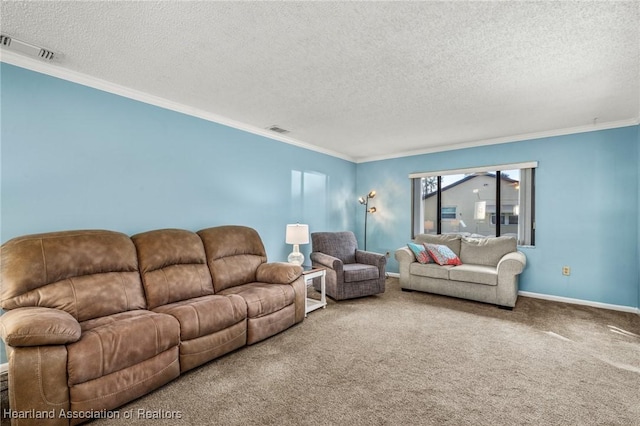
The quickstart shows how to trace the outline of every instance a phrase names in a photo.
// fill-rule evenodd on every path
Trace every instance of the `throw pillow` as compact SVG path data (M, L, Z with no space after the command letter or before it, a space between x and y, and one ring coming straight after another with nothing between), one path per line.
M462 263L457 255L448 247L444 245L425 243L424 245L427 251L433 260L439 265L461 265Z
M424 246L422 245L417 244L413 243L408 243L407 245L409 248L414 254L418 262L422 264L430 263L431 259Z

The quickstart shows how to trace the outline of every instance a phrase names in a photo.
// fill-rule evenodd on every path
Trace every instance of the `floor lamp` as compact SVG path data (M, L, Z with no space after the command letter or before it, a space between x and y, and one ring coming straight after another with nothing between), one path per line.
M359 197L358 201L365 206L365 211L364 234L364 250L367 251L367 222L368 214L370 213L372 214L376 212L376 207L368 207L369 200L375 197L377 191L372 190L365 196Z

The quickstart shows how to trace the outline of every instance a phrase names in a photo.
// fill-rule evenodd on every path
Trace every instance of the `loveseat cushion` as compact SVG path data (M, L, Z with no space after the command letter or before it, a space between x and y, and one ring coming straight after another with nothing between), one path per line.
M356 282L375 279L379 278L380 274L379 270L377 266L355 263L350 264L343 264L344 278L344 282Z
M456 266L449 270L449 279L451 280L475 283L495 286L498 282L498 278L497 269L494 267L479 265L464 264L462 265Z
M84 322L81 326L83 331L80 340L67 346L68 354L68 377L69 385L80 384L109 374L140 363L153 357L179 344L180 328L178 321L172 316L144 310L135 310L112 315Z
M420 234L415 237L415 243L426 244L424 243L433 244L444 245L451 249L457 256L460 256L461 242L461 236L457 234Z
M433 261L439 265L460 265L461 263L459 258L450 248L445 245L424 243L426 249Z
M244 320L247 316L247 307L243 298L236 295L210 295L174 303L158 307L154 309L155 312L168 314L174 317L180 322L181 336L182 341L186 341L217 332Z
M414 255L416 261L423 264L432 263L433 261L426 249L426 247L422 244L418 244L410 242L406 245L411 251Z
M286 284L271 284L256 282L228 288L217 294L224 295L231 295L235 294L241 296L246 302L248 318L255 318L264 316L278 311L294 303L295 293L293 286Z
M461 242L460 257L463 264L470 264L490 266L496 266L502 257L506 254L517 250L517 242L515 237L502 236L500 237L472 238L468 237L463 237Z
M441 266L434 263L426 264L421 264L416 262L410 263L410 274L413 275L442 279L449 279L449 271L455 266L449 265L443 265Z

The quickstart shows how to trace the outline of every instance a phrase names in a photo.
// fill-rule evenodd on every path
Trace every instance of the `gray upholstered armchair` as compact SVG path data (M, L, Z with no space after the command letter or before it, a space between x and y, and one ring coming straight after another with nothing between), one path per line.
M314 267L324 267L326 271L326 294L336 300L341 300L383 293L385 289L385 277L386 257L381 254L358 250L357 241L353 232L320 232L312 233L312 251L310 258ZM313 286L319 290L320 284L316 279Z

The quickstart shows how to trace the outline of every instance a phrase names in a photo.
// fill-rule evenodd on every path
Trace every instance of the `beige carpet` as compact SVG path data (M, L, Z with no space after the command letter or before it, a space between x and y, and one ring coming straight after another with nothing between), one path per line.
M93 424L124 425L134 424L237 425L259 424L283 425L640 425L640 316L631 314L520 297L514 311L506 311L484 304L416 292L400 292L397 279L390 278L384 295L349 301L331 302L326 309L312 312L304 322L263 342L237 351L190 372L155 392L121 408L119 420L99 420ZM151 418L175 410L180 418L149 421L139 417L139 409Z

